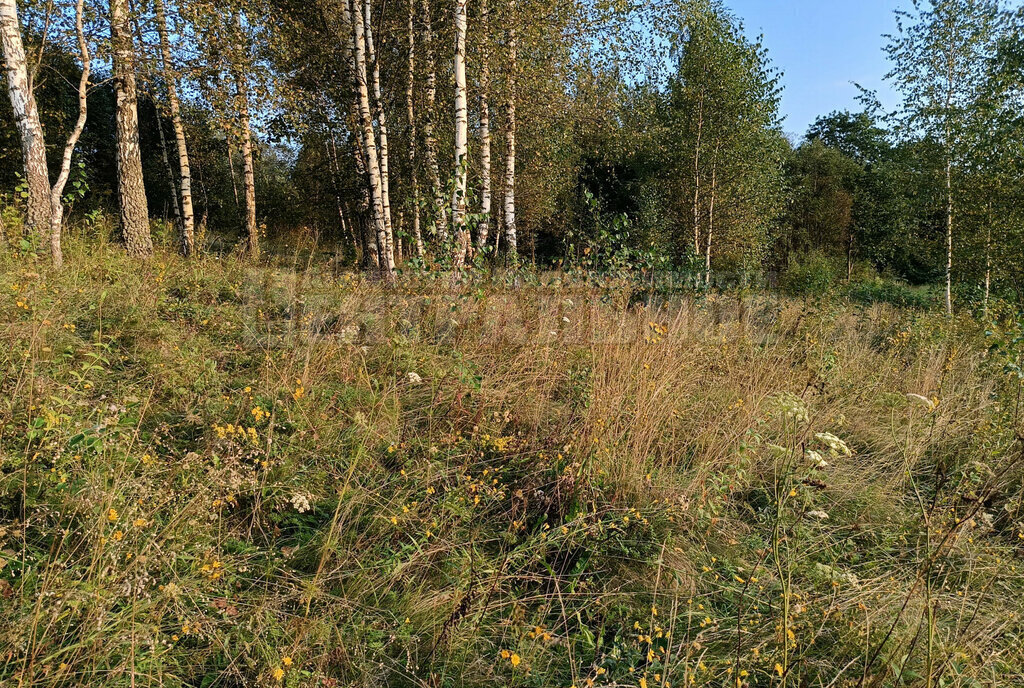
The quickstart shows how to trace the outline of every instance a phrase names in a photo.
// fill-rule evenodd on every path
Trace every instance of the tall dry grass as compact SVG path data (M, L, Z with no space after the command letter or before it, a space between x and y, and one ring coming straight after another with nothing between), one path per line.
M505 685L1004 686L1020 680L1020 478L1014 384L994 362L976 325L923 312L752 295L672 296L633 306L629 297L565 280L512 289L487 281L452 291L425 277L406 277L392 290L308 258L255 267L229 258L186 263L170 255L135 264L113 250L77 251L72 241L67 269L57 274L28 257L4 255L0 283L2 390L0 409L0 683L15 685Z

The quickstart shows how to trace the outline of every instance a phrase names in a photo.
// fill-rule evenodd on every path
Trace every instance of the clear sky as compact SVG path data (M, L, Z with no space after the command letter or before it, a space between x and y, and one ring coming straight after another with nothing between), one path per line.
M878 92L884 106L891 108L898 104L898 98L881 78L888 72L888 64L882 49L886 42L882 34L895 32L894 9L910 7L910 0L726 0L726 4L742 19L747 32L752 37L761 33L774 65L784 72L782 110L786 118L782 128L789 133L803 135L817 117L838 109L860 110L855 82Z

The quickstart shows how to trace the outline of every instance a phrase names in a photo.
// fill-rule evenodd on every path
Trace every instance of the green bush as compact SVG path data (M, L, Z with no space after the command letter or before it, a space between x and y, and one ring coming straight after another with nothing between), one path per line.
M852 282L843 290L846 297L852 302L867 305L879 303L886 303L897 307L923 309L930 307L934 302L932 295L925 289L916 289L902 282L877 278L873 280Z
M841 267L837 261L819 252L812 252L804 257L800 262L790 265L782 274L780 280L780 287L788 294L795 296L822 296L835 284L839 281L843 272Z

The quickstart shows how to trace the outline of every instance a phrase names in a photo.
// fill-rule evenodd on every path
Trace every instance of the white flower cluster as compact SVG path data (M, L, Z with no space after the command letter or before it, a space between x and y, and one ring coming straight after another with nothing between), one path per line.
M797 422L807 422L809 419L809 411L803 399L794 394L786 391L777 398L778 404L782 415L786 418L792 419Z
M824 458L821 453L815 450L808 450L806 453L806 457L815 468L823 469L829 466L828 462Z
M310 495L302 493L296 493L289 499L294 509L300 513L305 513L312 510L312 506L310 502Z
M844 441L833 434L826 432L816 433L814 437L827 446L834 456L844 455L845 456L852 456L852 452L848 446Z
M359 325L351 324L343 328L339 333L339 337L344 343L353 344L358 338L360 330Z

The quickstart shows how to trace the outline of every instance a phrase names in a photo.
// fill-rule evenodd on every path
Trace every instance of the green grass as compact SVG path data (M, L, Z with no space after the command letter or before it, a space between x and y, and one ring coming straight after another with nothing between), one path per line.
M1023 682L1020 429L1012 338L997 350L973 322L884 304L808 303L765 295L684 297L645 308L572 284L507 288L497 279L450 291L425 278L404 277L394 290L310 259L251 265L231 258L184 261L166 252L145 263L71 240L63 272L13 251L0 255L0 684L24 686L641 686L1006 686Z

